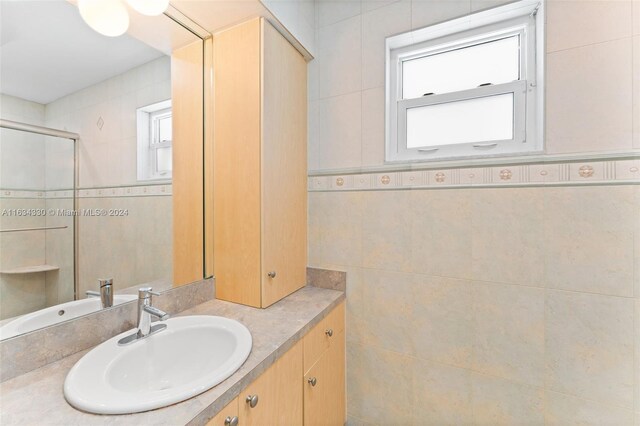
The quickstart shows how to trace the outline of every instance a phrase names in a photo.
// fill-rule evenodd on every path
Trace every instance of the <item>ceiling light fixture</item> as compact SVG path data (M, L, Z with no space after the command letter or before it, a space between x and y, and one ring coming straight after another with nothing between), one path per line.
M120 0L78 0L78 6L82 19L93 29L104 36L114 37L122 35L127 31L129 24L129 16L125 6Z
M169 4L169 0L127 0L127 3L136 11L144 15L151 16L156 16L160 15L167 10Z

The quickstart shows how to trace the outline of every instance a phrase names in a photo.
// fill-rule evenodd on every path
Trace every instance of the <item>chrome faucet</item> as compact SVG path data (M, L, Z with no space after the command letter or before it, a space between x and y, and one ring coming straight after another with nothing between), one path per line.
M113 306L113 281L112 277L107 279L99 279L99 292L93 291L86 291L86 297L100 297L102 306L102 308L108 308Z
M151 325L151 316L156 316L161 322L167 319L171 316L163 311L151 305L152 301L152 295L159 295L159 293L153 292L151 287L143 287L139 289L137 324L137 331L130 335L125 337L118 341L118 345L125 345L145 338L151 335L161 331L167 328L167 324L161 324Z

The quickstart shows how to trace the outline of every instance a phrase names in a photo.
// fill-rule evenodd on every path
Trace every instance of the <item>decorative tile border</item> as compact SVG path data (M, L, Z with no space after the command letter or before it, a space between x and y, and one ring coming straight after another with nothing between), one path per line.
M125 187L82 189L78 190L77 193L79 198L93 198L116 197L128 197L151 196L168 196L172 195L172 185L169 184L165 185L146 185Z
M77 198L106 198L129 197L152 196L168 196L172 195L172 184L164 185L146 185L123 187L89 188L76 190ZM73 190L51 190L47 191L27 190L6 190L0 190L0 198L24 198L35 199L39 198L46 199L57 199L72 198L73 194Z
M376 172L355 174L316 176L310 176L308 180L308 191L333 191L386 190L416 188L495 187L524 186L558 186L624 184L640 184L640 159L624 159L609 161L581 162L513 165L442 169L394 171L384 173Z
M20 198L35 199L39 198L44 199L46 198L46 191L26 190L10 190L2 189L0 192L0 198ZM71 193L73 191L68 191Z

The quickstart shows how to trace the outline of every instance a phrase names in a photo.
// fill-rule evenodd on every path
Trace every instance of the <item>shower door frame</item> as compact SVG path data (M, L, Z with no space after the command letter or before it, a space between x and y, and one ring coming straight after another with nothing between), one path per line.
M3 128L65 139L69 139L73 141L74 147L73 188L72 187L73 201L73 258L74 264L73 269L74 291L74 296L73 300L78 300L80 296L78 293L78 280L79 276L78 269L78 226L79 222L78 217L78 190L77 192L79 176L78 167L79 169L78 155L80 134L57 129L23 123L4 119L0 119L0 128Z

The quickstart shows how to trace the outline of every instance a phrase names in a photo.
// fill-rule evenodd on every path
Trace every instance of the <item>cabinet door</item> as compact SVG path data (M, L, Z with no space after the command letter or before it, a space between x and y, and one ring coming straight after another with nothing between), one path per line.
M261 307L261 247L260 242L261 238L260 121L261 102L259 97L261 84L260 67L260 48L261 26L260 19L255 19L222 32L214 37L214 82L215 86L214 107L214 129L213 178L214 184L213 197L214 237L213 258L216 281L216 298L257 307Z
M307 373L304 378L304 425L340 426L344 425L345 419L345 349L344 332L340 332L335 341Z
M263 68L262 133L262 212L263 216L262 261L262 307L267 307L305 285L307 257L307 176L306 163L307 129L306 62L300 53L274 28L263 19L263 47L262 64Z
M231 426L237 423L239 426L238 415L238 398L236 398L232 401L228 405L206 424L206 426Z
M302 425L303 417L303 392L300 380L303 374L302 367L302 344L298 343L241 393L239 403L239 424L243 426L255 425L260 426L295 426ZM257 400L255 406L251 408L250 399L257 396Z
M324 353L334 342L339 343L340 336L340 332L344 330L345 318L345 302L342 302L323 319L305 336L303 341L304 351L304 369L305 373L311 368Z

